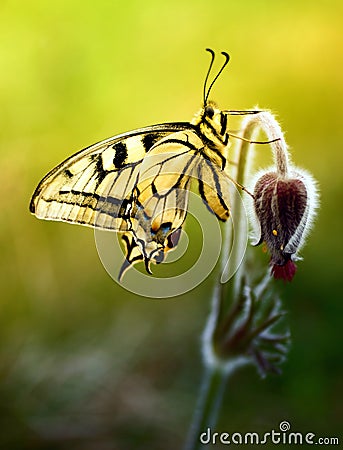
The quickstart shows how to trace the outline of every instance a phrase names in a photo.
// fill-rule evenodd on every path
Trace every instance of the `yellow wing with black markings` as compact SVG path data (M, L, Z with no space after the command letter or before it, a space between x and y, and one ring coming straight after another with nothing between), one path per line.
M32 197L30 204L30 211L41 219L64 221L93 227L123 231L127 229L126 218L130 212L130 207L129 199L134 189L140 164L153 145L162 138L180 129L189 128L189 123L169 123L142 128L107 139L80 151L64 161L52 170L41 180Z

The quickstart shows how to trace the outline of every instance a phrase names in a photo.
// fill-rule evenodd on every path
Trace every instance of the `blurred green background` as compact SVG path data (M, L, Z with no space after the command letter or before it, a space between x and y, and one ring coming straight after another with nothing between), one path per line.
M49 169L77 150L106 137L141 126L168 121L190 120L201 104L202 85L209 58L203 50L207 47L230 52L230 67L214 88L212 96L222 108L243 109L257 105L276 111L287 134L295 163L311 171L320 183L322 207L293 284L280 287L292 334L292 347L282 375L261 380L253 368L240 371L231 380L217 429L221 431L269 431L284 419L291 422L293 431L310 431L320 436L339 436L343 419L342 314L342 117L343 88L342 77L342 1L187 1L159 2L155 0L122 2L112 1L83 2L76 0L50 2L2 0L0 4L0 124L1 200L0 449L66 449L70 450L145 449L176 449L182 446L195 405L201 376L200 337L209 308L213 276L184 296L160 301L137 297L119 287L106 273L98 259L92 229L36 220L28 211L28 202L37 183Z

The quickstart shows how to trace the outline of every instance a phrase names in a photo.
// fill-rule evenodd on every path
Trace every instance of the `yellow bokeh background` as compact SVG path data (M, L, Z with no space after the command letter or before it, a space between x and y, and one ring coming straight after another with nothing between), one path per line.
M214 275L180 298L155 300L137 297L118 286L104 271L96 252L92 230L81 227L39 221L29 214L28 205L34 188L45 173L73 152L112 135L157 122L190 120L201 104L202 86L209 59L205 47L231 53L230 67L213 88L212 97L223 109L249 109L255 105L275 111L285 131L294 163L312 172L321 187L321 206L317 223L307 243L294 283L279 286L292 333L292 348L281 375L261 381L253 368L237 373L230 382L218 427L224 431L269 431L288 419L296 431L311 431L318 435L338 435L342 421L342 269L342 112L343 94L342 71L342 3L338 1L194 1L159 2L155 0L122 2L112 1L83 2L76 0L51 2L3 0L0 5L0 130L1 266L0 361L1 449L176 449L182 445L195 406L201 377L200 335L206 321ZM264 164L265 153L256 157L257 166Z

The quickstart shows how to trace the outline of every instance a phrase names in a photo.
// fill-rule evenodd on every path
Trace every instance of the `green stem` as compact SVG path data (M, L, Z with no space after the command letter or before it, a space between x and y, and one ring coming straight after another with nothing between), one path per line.
M201 386L200 393L193 421L184 450L199 450L205 447L206 443L204 439L201 442L201 437L202 433L207 434L208 427L213 433L213 428L216 426L218 415L222 401L227 382L227 374L223 373L220 369L211 367L205 370Z
M236 217L235 220L239 225L239 229L237 229L235 239L238 239L238 244L236 247L236 255L233 255L233 260L235 264L239 264L238 259L242 253L244 247L244 252L245 252L247 240L247 236L239 232L241 228L247 227L247 217L243 202L239 191L235 189L232 205L232 210ZM237 183L244 186L245 181L249 166L249 161L248 156L253 146L248 141L240 141L240 144L238 148L238 161L236 179ZM244 264L241 264L234 278L234 300L238 297L239 290L241 286L242 278L244 271ZM254 133L254 126L245 126L243 133L243 138L251 140Z

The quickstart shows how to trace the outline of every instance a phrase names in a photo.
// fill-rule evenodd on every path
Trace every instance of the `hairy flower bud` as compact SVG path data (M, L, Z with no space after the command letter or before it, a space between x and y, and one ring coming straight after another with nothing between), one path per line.
M272 275L276 278L280 278L290 282L296 271L296 266L294 262L297 258L297 253L303 244L306 235L310 227L315 211L317 194L314 182L310 175L303 171L291 170L287 176L282 176L278 173L272 171L264 173L256 182L254 190L254 207L259 226L259 235L255 245L265 242L271 256Z

